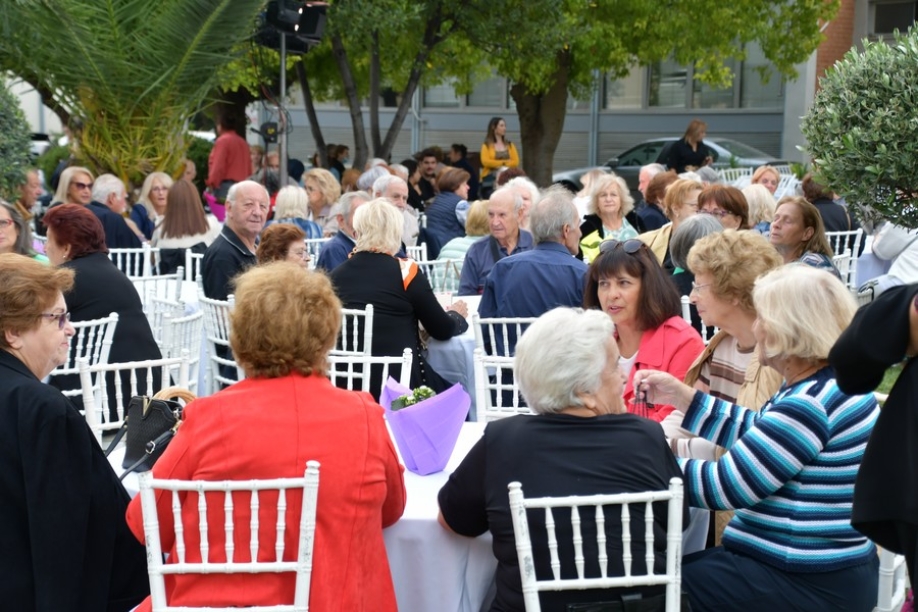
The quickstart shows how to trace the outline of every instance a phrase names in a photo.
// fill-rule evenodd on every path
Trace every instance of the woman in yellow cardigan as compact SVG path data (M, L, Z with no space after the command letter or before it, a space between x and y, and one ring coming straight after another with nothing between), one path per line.
M670 255L669 248L670 238L683 220L697 213L698 207L698 198L703 188L703 184L697 181L688 179L679 179L667 187L663 200L663 212L670 221L658 229L640 234L638 239L647 244L661 265L668 274L672 274L675 268Z
M506 123L502 117L493 117L489 122L486 137L480 152L481 174L481 197L488 197L493 189L495 179L500 169L505 168L514 168L519 166L519 155L514 144L506 139Z

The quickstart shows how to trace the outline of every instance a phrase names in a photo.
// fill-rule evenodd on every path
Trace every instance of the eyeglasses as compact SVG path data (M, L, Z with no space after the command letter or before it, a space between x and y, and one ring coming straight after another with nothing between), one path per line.
M696 294L696 293L700 294L701 290L702 289L711 285L713 283L697 284L693 281L692 282L692 287L691 294Z
M637 239L630 239L623 242L613 239L611 239L600 243L600 254L604 254L615 250L620 244L626 254L632 255L638 252L644 244L643 242Z
M728 215L733 214L728 211L721 209L714 209L712 210L702 210L701 213L704 214L709 214L718 218L721 219Z
M60 330L63 330L68 322L70 321L71 316L70 312L65 312L63 313L39 313L39 316L51 319L56 319Z
M87 190L93 188L93 183L85 183L77 181L73 181L70 185L79 190Z
M11 219L3 219L1 220L0 221L0 228L7 228L14 224L14 221Z
M303 259L308 260L310 259L310 254L308 250L304 250L300 251L296 250L293 250L288 252L291 255L297 256Z

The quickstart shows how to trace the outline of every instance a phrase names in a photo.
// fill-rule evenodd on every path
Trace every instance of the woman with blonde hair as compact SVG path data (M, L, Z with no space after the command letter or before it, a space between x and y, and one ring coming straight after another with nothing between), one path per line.
M580 177L581 188L577 193L573 200L582 220L589 212L589 207L592 200L591 193L593 182L597 179L610 173L604 168L595 168L588 171Z
M138 201L132 206L130 218L136 225L148 240L152 238L153 230L163 221L168 201L168 193L174 182L171 176L163 172L153 172L146 177L143 183Z
M283 188L278 192L275 202L274 219L268 222L267 226L278 223L290 224L295 225L302 230L308 239L318 239L323 237L322 229L314 222L309 220L309 197L306 190L300 187L291 185Z
M704 187L701 182L688 179L678 179L670 184L666 189L662 203L663 212L670 221L659 229L639 234L638 239L648 245L658 261L668 273L672 274L675 268L671 258L669 245L672 234L684 220L698 212L698 199Z
M460 300L453 303L449 311L444 311L433 292L427 279L413 260L395 258L401 243L403 220L402 213L386 199L378 198L359 207L354 215L353 225L356 235L356 245L350 258L332 271L330 275L337 293L346 308L363 310L369 303L374 306L372 355L377 356L400 356L407 347L414 353L411 376L411 388L426 385L438 392L447 389L450 385L426 363L421 347L418 325L419 321L434 339L445 340L462 333L468 328L466 303ZM371 391L377 398L380 391L380 376L374 376ZM397 365L390 373L397 378L399 374Z
M832 610L871 611L877 601L878 559L876 547L850 525L855 478L879 410L873 395L848 395L841 390L827 359L834 343L850 323L857 307L853 296L841 281L824 271L796 263L774 269L755 281L752 298L756 318L752 328L758 358L781 374L784 383L758 412L699 391L664 372L643 369L635 375L635 389L646 402L671 404L685 413L681 427L727 449L718 461L682 458L686 499L692 507L736 511L724 532L722 545L683 558L683 583L693 609L761 612L776 610Z
M624 180L616 174L603 174L592 181L587 214L581 225L580 257L588 264L598 255L600 243L608 239L623 241L637 237L638 233L635 228L626 218L634 209L634 201Z
M742 192L746 199L749 210L749 229L768 238L769 236L771 223L774 217L775 209L775 202L774 198L765 185L759 184L752 184L743 188Z
M85 167L71 166L63 170L60 176L57 189L52 200L52 205L72 203L88 206L92 200L92 189L94 181L92 172Z
M253 267L237 278L230 341L234 357L247 374L245 379L214 395L194 401L185 408L182 426L153 468L153 478L191 480L268 479L302 477L307 460L319 461L322 481L318 498L309 607L315 610L375 610L395 612L397 605L383 539L383 528L395 524L405 509L405 492L401 466L386 429L383 412L368 394L336 389L326 376L328 352L334 347L341 323L341 305L326 275L312 273L292 263L278 262ZM267 607L293 603L296 576L292 572L254 575L183 574L166 576L166 592L175 607ZM248 527L253 521L248 497L241 497L226 511L222 493L210 500L206 517L210 529L202 529L197 496L189 495L176 502L187 534L205 533L211 554L221 556L228 546L225 527L235 523L238 537L248 538ZM161 528L161 543L170 563L178 558L173 526L173 501L168 492L156 491ZM296 560L299 523L302 495L290 494L287 499L287 543L282 560ZM128 527L142 541L144 520L139 497L135 497L126 513ZM277 523L277 502L268 494L261 501L262 525ZM260 539L255 555L261 560L277 556L273 537ZM200 547L188 545L188 562L200 561ZM251 557L249 546L236 546L237 561ZM150 611L149 598L137 610Z
M707 123L696 118L690 122L683 137L672 144L669 149L666 163L669 168L674 170L678 174L711 164L713 160L712 152L702 140L706 135Z
M309 219L317 224L322 230L324 234L333 234L336 230L335 219L332 213L332 207L337 201L341 194L341 187L338 181L330 171L322 168L312 168L305 173L304 178L305 189L308 197Z
M758 166L753 173L750 183L752 185L762 185L774 196L781 179L780 174L777 169L769 165Z
M777 249L786 264L797 261L832 272L838 278L842 278L839 272L831 260L834 254L827 240L821 215L814 205L801 196L785 196L778 202L769 238L770 243Z

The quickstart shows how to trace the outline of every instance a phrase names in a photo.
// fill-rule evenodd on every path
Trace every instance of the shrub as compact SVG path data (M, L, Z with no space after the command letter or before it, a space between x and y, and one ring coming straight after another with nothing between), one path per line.
M912 28L905 34L896 33L891 44L864 41L864 51L852 49L820 81L821 88L802 123L802 131L808 142L807 151L813 158L814 169L819 179L849 201L861 205L850 207L852 213L872 221L882 217L905 227L918 228L918 124L918 29Z
M208 176L208 160L213 144L207 140L201 138L189 136L190 141L185 157L194 162L196 167L196 177L194 182L200 192L204 192L205 182Z
M0 82L0 197L9 200L15 200L18 196L18 187L24 183L26 172L30 166L31 132L17 98Z

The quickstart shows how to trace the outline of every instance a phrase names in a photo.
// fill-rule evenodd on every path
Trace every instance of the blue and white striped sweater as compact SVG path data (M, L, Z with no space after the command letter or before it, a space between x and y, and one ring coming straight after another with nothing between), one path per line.
M697 392L682 422L685 428L725 447L728 452L717 462L679 458L685 474L685 493L692 506L716 509L737 509L723 535L723 546L787 571L819 572L830 571L862 563L875 553L874 545L850 526L854 480L879 408L873 396L847 396L840 391L829 367L804 380L781 389L758 413Z

